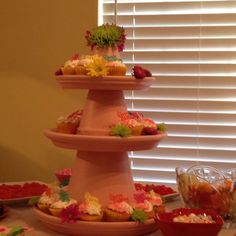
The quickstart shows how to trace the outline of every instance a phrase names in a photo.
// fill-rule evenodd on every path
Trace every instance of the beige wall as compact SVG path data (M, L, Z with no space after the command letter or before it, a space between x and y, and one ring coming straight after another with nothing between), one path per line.
M38 179L44 181L54 181L54 171L71 165L75 155L75 151L70 151L57 148L43 135L44 128L55 126L55 122L58 117L73 111L78 108L82 108L87 91L74 91L62 90L56 82L53 75L55 70L67 59L76 52L84 54L89 52L84 37L85 31L97 25L97 0L16 0L7 1L1 1L0 14L0 95L0 105L1 109L0 118L0 182Z

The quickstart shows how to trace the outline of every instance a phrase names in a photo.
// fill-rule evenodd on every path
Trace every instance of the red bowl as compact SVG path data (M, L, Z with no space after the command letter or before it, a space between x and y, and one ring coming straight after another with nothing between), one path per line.
M155 219L157 224L164 236L216 236L219 232L222 227L223 223L223 220L220 215L217 214L213 211L209 210L197 209L183 208L179 208L172 211L173 212L169 212L158 214L156 215ZM180 215L188 215L190 214L193 213L197 215L206 213L204 214L211 216L215 223L187 223L173 222L173 218Z

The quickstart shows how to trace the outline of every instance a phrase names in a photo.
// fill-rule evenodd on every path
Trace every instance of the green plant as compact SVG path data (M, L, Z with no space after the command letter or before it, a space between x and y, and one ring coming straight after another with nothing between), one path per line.
M86 31L86 33L85 37L87 41L87 45L91 47L92 50L95 47L101 48L105 48L110 47L115 48L117 47L119 51L123 51L126 37L124 32L124 28L116 25L114 24L104 24L102 25L94 28L90 31Z

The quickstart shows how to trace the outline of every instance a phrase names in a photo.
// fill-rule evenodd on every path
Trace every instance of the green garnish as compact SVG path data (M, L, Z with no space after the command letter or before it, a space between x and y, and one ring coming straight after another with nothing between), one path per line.
M87 31L85 37L87 40L88 46L94 47L95 46L99 48L105 48L109 47L114 48L118 47L120 52L121 50L122 52L124 45L125 39L124 28L116 25L114 24L104 24L102 25L94 28L90 31Z
M15 236L20 234L24 232L24 228L20 226L15 226L17 227L12 228L9 234L9 236Z
M148 219L148 217L146 213L142 210L139 210L135 209L132 214L131 217L133 221L137 221L143 223Z
M60 184L60 187L63 187L68 185L70 180L69 181L69 177L68 179L64 179Z
M130 128L124 125L118 124L119 125L115 125L111 130L111 135L115 136L126 137L130 136L131 134L132 133Z
M39 196L35 197L32 197L30 200L29 198L28 205L33 206L35 206L38 202L40 198Z
M165 124L166 123L161 123L157 125L157 130L160 132L166 132L167 128Z
M118 61L122 62L122 59L118 58L115 56L111 56L105 55L104 58L106 61Z
M59 196L60 194L60 200L64 202L69 202L70 201L69 194L66 192L62 190L61 189Z

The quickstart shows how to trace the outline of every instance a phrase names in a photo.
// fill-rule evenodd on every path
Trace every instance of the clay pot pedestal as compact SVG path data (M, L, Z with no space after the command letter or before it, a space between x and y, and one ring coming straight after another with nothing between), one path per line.
M77 156L74 167L72 169L72 176L70 181L69 190L70 196L76 199L80 202L87 191L98 198L102 205L106 206L108 203L110 193L124 193L131 199L133 196L134 190L134 186L131 173L128 156L127 152L120 152L116 150L107 152L105 148L102 152L92 151L100 143L96 140L90 143L91 149L87 151L77 151ZM101 136L109 136L112 125L118 122L117 112L123 112L127 111L126 105L124 101L123 91L117 90L113 91L101 90L90 90L87 97L82 118L80 124L79 135L85 135L98 136L97 139Z
M123 112L127 111L123 93L123 89L143 89L149 87L154 80L152 77L136 80L135 78L126 76L116 77L92 78L85 76L58 76L57 79L63 88L68 89L89 89L79 130L78 135L73 135L58 133L53 130L45 130L45 135L52 140L55 145L59 147L77 150L77 156L72 171L72 175L69 186L69 192L71 197L79 201L83 200L85 192L88 192L97 197L104 207L108 204L110 194L123 194L132 199L134 191L134 185L131 172L128 155L128 151L150 149L156 147L165 134L146 136L133 136L125 138L109 136L112 125L118 122L119 118L116 112ZM155 231L157 227L153 219L149 220L143 224L139 224L136 222L83 222L79 221L73 225L61 224L59 218L48 215L36 210L37 215L41 221L53 230L72 235L105 235L143 235ZM96 225L96 231L90 229ZM83 233L87 230L86 234Z

